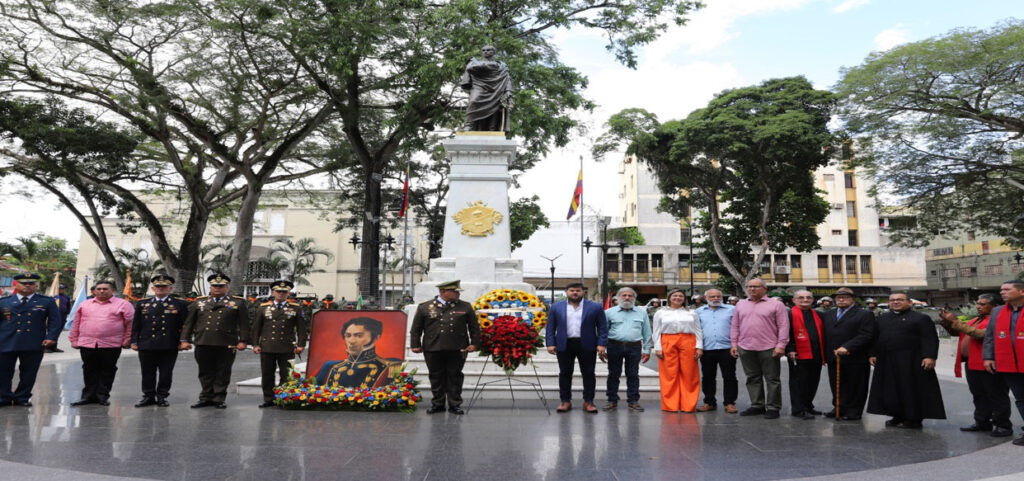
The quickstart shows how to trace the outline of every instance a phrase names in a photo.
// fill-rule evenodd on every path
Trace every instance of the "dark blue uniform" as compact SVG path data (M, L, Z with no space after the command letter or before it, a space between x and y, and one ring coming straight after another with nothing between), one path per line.
M0 404L15 402L28 402L44 352L42 344L44 340L56 341L63 327L63 323L59 309L53 298L38 294L34 294L23 303L20 295L16 294L0 299ZM19 383L16 390L11 390L16 362L20 365Z
M160 301L155 298L149 298L139 301L136 306L131 335L131 345L138 348L142 379L142 389L144 397L161 401L168 397L172 379L172 374L178 354L178 346L183 326L188 313L189 302L173 297L168 297ZM157 380L159 372L159 384Z

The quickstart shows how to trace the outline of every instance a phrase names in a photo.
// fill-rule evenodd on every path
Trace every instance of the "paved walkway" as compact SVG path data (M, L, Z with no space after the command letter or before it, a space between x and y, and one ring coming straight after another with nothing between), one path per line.
M180 355L170 407L137 409L139 374L137 360L128 353L121 360L111 406L69 407L81 388L81 367L73 351L62 355L48 355L40 373L32 408L0 407L0 467L4 479L105 480L133 478L167 480L220 479L348 480L522 479L564 480L685 479L689 480L786 479L812 477L819 479L926 479L933 481L993 478L1019 479L1024 467L1024 449L990 436L959 432L957 428L972 421L970 399L963 381L940 377L949 420L927 421L921 432L884 428L884 417L867 415L862 422L842 423L826 419L803 421L785 415L780 419L743 418L720 411L700 414L662 414L656 399L644 398L645 413L616 412L588 415L578 410L549 416L537 401L484 400L467 416L386 413L298 412L256 408L260 397L228 395L228 410L188 409L199 387L192 354ZM235 379L258 376L257 357L248 352L237 358ZM821 385L818 400L829 399L827 386ZM748 405L741 378L740 408Z

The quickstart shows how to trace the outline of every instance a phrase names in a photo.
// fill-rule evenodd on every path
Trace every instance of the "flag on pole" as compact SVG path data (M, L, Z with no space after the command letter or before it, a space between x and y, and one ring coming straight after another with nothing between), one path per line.
M580 206L583 190L582 176L583 172L581 167L579 173L577 182L566 219L567 220L571 219L576 213Z
M129 300L134 300L132 293L131 284L132 286L131 274L130 270L127 270L126 273L125 286L123 292L124 299Z
M50 297L56 297L58 294L60 282L60 273L59 271L54 274L54 278L50 286L47 291L46 295ZM59 306L59 299L58 304Z
M355 309L358 310L362 310L364 302L364 300L362 294L360 294L357 299Z
M407 166L403 188L403 193L400 207L398 215L398 218L402 218L405 216L408 204L409 184L409 166Z
M606 310L612 307L612 295L609 291L606 295L603 305L603 308Z
M67 319L64 329L69 330L72 326L73 321L75 318L76 312L82 303L84 303L87 299L87 294L89 278L86 276L83 281Z

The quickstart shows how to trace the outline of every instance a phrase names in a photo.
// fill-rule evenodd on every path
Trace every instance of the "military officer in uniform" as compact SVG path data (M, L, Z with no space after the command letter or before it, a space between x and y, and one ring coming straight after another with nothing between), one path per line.
M460 415L465 413L460 407L462 402L461 394L464 376L462 371L467 353L475 351L480 342L480 330L476 314L469 303L459 299L460 281L457 280L438 284L439 294L436 298L419 305L414 316L410 333L410 350L415 353L423 353L428 369L433 397L432 406L426 413L431 414L444 411L446 400L449 412Z
M345 360L328 361L323 364L316 375L317 383L323 385L367 389L373 389L387 384L401 366L401 360L381 357L376 353L375 344L383 332L383 324L378 320L367 317L357 317L348 321L342 326L341 333L346 345L348 356Z
M53 298L36 294L40 277L38 273L24 273L13 276L18 285L16 292L0 300L0 407L10 405L31 407L30 399L38 370L43 358L44 348L53 348L63 327L61 313ZM12 393L12 384L16 363L20 367L19 384Z
M150 279L154 296L139 301L136 305L131 334L131 349L138 351L142 380L141 384L143 397L134 407L141 407L156 405L162 407L170 406L167 400L172 381L172 374L177 358L182 329L188 314L189 302L170 296L176 279L166 274L157 274Z
M213 406L219 409L226 408L225 400L230 381L232 367L237 350L245 350L249 339L249 324L248 305L244 298L228 295L229 277L222 273L215 273L206 278L210 286L210 295L197 298L195 302L190 306L179 346L180 350L192 349L193 341L196 347L195 356L199 371L198 375L202 388L198 402L190 407L197 408Z
M331 294L327 294L319 304L319 310L338 310L344 308L344 306L339 306L339 304L334 301L334 296Z
M252 328L253 351L260 356L262 379L263 403L258 406L262 408L273 406L275 379L275 370L279 370L282 383L287 377L291 360L298 354L302 354L307 338L307 326L301 306L295 299L289 299L289 293L294 286L293 282L286 280L277 280L271 286L273 296L272 300L260 304L257 310Z

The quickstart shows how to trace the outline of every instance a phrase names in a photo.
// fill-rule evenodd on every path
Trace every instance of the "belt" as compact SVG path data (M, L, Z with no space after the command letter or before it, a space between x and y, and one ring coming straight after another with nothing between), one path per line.
M608 339L608 343L611 344L615 344L629 346L638 346L642 345L642 341L632 341L628 342L620 341L612 339Z

